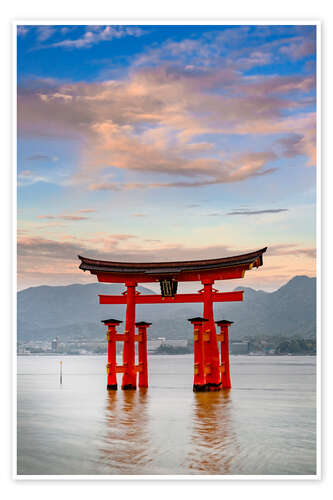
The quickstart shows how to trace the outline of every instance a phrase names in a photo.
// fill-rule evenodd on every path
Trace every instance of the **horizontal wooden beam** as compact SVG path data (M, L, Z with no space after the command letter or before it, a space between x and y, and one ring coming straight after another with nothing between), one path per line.
M224 334L217 334L216 337L217 341L220 342L224 342L225 336L224 338Z
M233 267L233 266L221 269L194 271L185 271L174 273L170 272L170 276L180 282L196 281L200 282L204 279L221 280L238 279L243 278L245 273L249 268L249 264L245 264ZM129 281L140 283L152 283L157 282L165 276L165 273L161 276L157 274L138 273L128 273L106 272L95 270L90 270L91 273L97 276L99 282L118 283L125 283Z
M178 294L173 297L163 297L160 295L139 295L135 296L135 304L160 304L167 303L171 304L188 303L198 303L203 302L203 293L190 293L188 294ZM217 292L212 294L212 298L213 302L222 302L243 301L243 291L235 291L233 292ZM126 304L127 300L126 295L99 295L99 300L100 304Z
M129 339L129 337L128 332L126 333L119 333L111 334L109 338L110 341L128 341ZM143 340L143 336L140 334L136 334L138 335L134 335L134 341L140 342Z
M125 373L127 370L127 366L125 365L117 365L115 368L115 372L118 373ZM143 371L143 364L141 363L137 364L139 365L134 365L133 370L135 372L139 373Z

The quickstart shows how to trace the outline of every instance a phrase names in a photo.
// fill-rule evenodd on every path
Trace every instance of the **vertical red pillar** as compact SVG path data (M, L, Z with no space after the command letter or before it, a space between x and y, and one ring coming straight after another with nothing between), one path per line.
M147 328L152 324L145 322L139 322L135 324L138 328L138 334L139 338L138 345L138 351L139 365L140 369L138 379L138 384L139 388L148 388L148 373L147 350Z
M122 381L122 389L125 390L136 389L135 353L135 310L136 282L126 282L127 292L126 318L125 329L125 338L123 352L123 364L125 368Z
M206 385L205 366L205 359L203 339L203 335L204 323L208 321L207 319L200 317L194 317L196 318L191 318L187 321L190 321L194 327L194 371L193 392L202 392L207 389Z
M123 322L113 319L109 319L101 321L108 327L107 335L108 347L107 377L107 390L117 390L116 362L116 326Z
M221 382L218 343L217 344L216 332L213 309L213 302L212 297L213 291L212 286L215 280L201 280L204 287L203 293L204 299L204 318L208 320L207 324L204 327L204 333L203 335L205 358L206 385L208 390L220 390L221 386Z
M231 388L230 372L229 351L229 327L233 322L225 320L221 320L216 322L216 323L220 328L221 355L221 363L222 385L223 388Z

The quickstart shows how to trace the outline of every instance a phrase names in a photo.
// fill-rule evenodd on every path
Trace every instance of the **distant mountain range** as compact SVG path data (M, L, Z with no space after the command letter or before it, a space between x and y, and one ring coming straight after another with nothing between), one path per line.
M65 286L46 286L32 287L18 292L18 341L50 339L57 336L62 340L71 339L81 336L88 338L104 338L105 329L100 320L113 317L124 321L125 306L117 305L98 305L98 294L119 294L124 289L122 285L95 283L86 285L77 284ZM272 293L239 287L235 290L244 290L244 302L219 303L214 305L215 320L226 319L235 321L230 330L231 339L238 339L245 336L264 335L277 335L311 337L316 335L316 279L305 276L295 276L282 287ZM196 315L202 315L202 306L198 304L158 304L137 306L137 321L145 320L153 323L149 330L149 338L164 337L168 339L193 337L192 328L187 319ZM147 288L137 287L142 294L155 293Z

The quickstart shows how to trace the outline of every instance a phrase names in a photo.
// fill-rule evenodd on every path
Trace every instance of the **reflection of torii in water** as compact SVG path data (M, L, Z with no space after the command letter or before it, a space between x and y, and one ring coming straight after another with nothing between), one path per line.
M218 390L230 387L230 380L228 366L229 357L222 345L227 346L227 331L221 329L220 337L217 336L214 320L213 302L243 301L243 291L222 293L212 287L216 280L234 279L243 278L247 270L264 265L262 255L268 247L253 252L226 258L192 261L143 263L126 263L96 260L79 256L81 269L97 276L99 282L124 283L127 289L121 296L99 295L100 304L126 304L126 320L124 333L118 334L115 328L122 322L112 319L103 321L108 327L108 363L107 368L108 376L107 389L117 389L116 373L123 373L122 389L136 389L137 373L139 373L139 387L148 387L147 354L146 346L147 340L147 329L150 323L137 324L139 332L135 334L135 304L178 303L195 303L202 302L204 306L203 318L205 331L200 335L200 327L194 324L198 337L198 350L205 353L196 363L195 371L203 375L198 383L194 383L193 390L198 391ZM179 281L200 281L204 286L198 293L176 294ZM141 295L136 290L137 284L150 282L160 282L161 295ZM124 342L122 366L117 366L115 355L116 341ZM135 365L135 341L139 342L139 363ZM220 341L225 358L219 359L218 341Z
M183 465L192 474L205 472L208 474L231 474L230 468L232 460L239 454L238 450L239 446L235 429L233 428L232 409L232 402L230 392L227 390L211 394L203 393L194 394L193 424L190 451Z
M143 390L137 393L130 391L125 391L121 396L113 391L108 392L105 414L107 431L103 439L103 447L101 450L101 460L105 467L105 474L137 474L144 473L152 462L152 444L148 429L147 421L148 417L147 412L147 392Z

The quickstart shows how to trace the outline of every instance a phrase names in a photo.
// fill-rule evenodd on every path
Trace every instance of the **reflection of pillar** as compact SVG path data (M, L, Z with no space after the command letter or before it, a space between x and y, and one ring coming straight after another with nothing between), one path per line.
M197 393L193 394L193 400L191 446L184 461L184 465L189 469L191 474L235 474L239 473L239 463L236 458L240 456L240 448L235 424L233 405L231 395L231 391L221 391L213 393Z
M117 390L116 364L116 326L123 322L113 319L109 319L101 321L108 327L107 335L108 347L107 379L107 390Z
M103 426L102 430L103 434L99 440L100 445L99 456L95 465L95 474L122 475L126 474L130 475L147 474L152 474L152 465L156 459L156 443L152 441L150 415L148 412L149 391L109 391L106 396L105 401L105 408L103 416Z
M125 329L125 338L123 352L123 358L124 372L122 382L122 389L126 390L129 389L136 389L135 353L135 300L136 290L135 290L137 283L133 282L126 282L127 292L126 320Z
M210 390L220 390L221 386L221 381L219 363L219 353L216 335L216 330L214 321L213 304L212 296L213 292L212 286L214 282L213 280L202 280L204 287L203 291L204 307L204 313L203 315L208 321L204 328L203 341L204 339L205 367L207 388Z
M139 322L134 324L138 327L138 351L139 369L140 369L139 373L138 382L139 388L148 388L148 376L147 353L147 328L152 324L145 322Z
M229 338L228 331L229 327L233 322L225 320L215 322L220 328L220 334L218 335L218 339L221 344L221 360L222 388L231 388L230 372L229 353Z
M207 319L200 317L194 317L196 318L191 318L187 321L190 321L194 327L194 371L193 392L202 392L206 390L205 361L204 348L203 339L203 335L204 323L208 321Z

